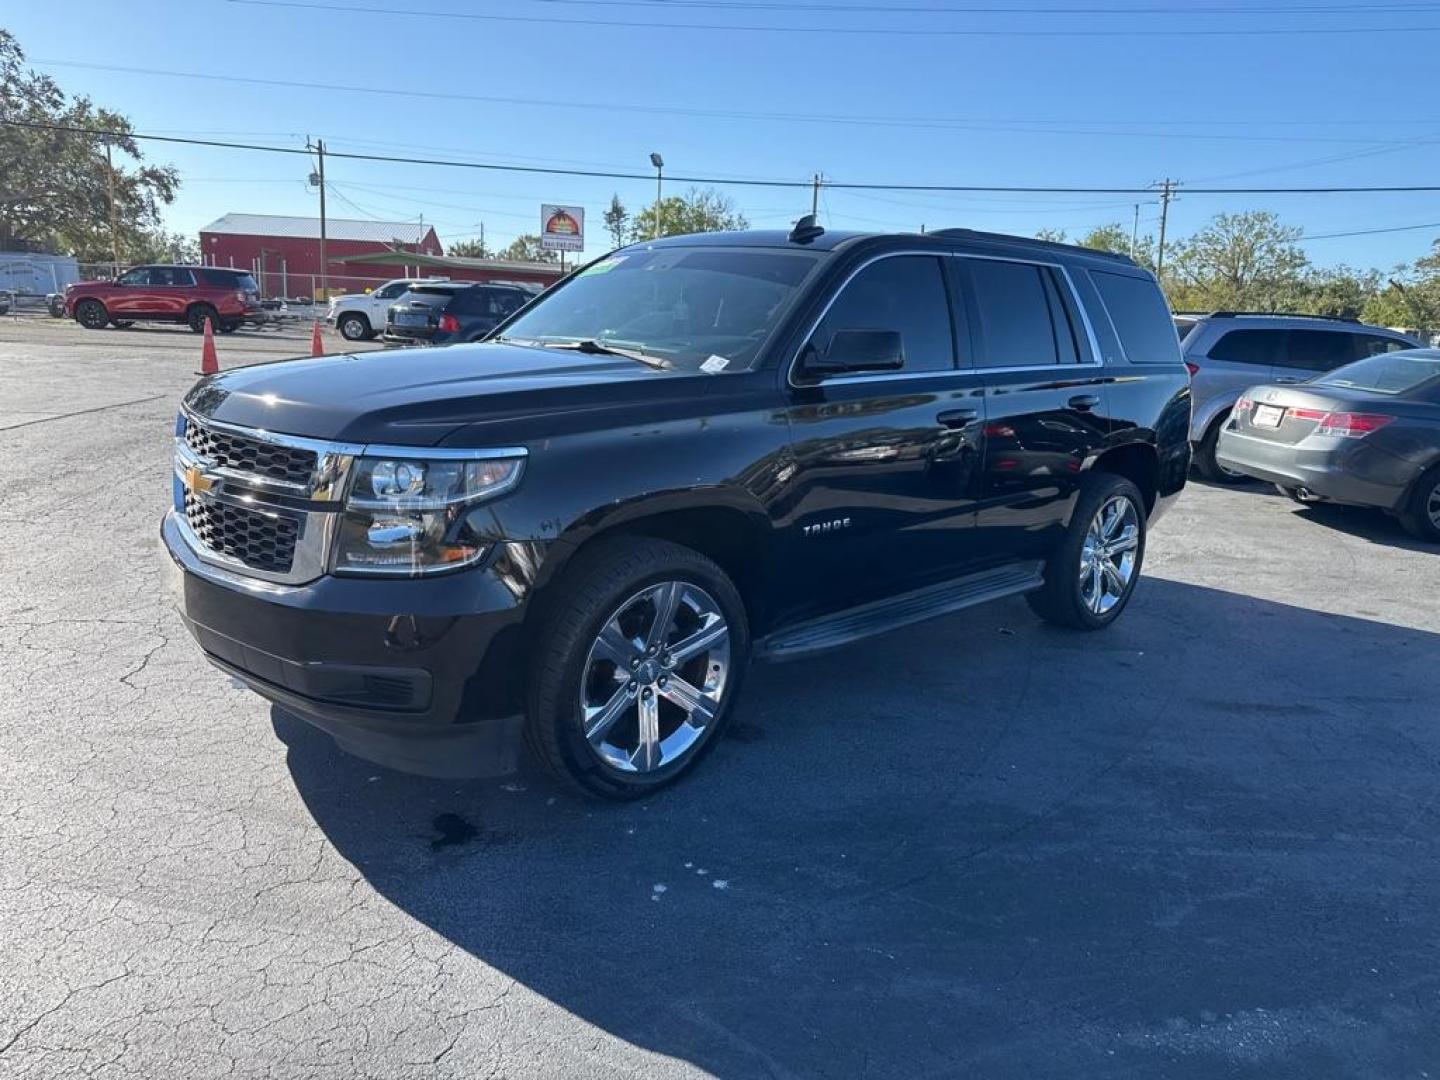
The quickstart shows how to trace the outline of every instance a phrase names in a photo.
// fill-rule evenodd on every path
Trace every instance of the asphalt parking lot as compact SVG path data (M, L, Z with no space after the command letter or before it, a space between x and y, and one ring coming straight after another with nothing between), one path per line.
M169 498L170 419L199 362L199 339L179 327L97 332L38 318L0 321L0 616L5 622L0 677L0 1076L9 1077L982 1077L1424 1077L1440 1073L1440 556L1373 515L1298 506L1261 488L1191 487L1152 537L1145 578L1126 617L1102 636L1075 636L1041 626L1021 601L992 606L805 662L754 670L732 736L690 781L646 804L582 804L527 768L507 782L418 780L359 762L207 666L164 602L156 526ZM308 326L220 338L221 366L308 352Z

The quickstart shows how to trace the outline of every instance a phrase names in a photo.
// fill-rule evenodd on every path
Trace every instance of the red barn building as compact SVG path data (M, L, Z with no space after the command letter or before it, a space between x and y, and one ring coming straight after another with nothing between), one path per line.
M326 258L330 293L361 292L398 277L446 277L458 280L511 281L548 286L561 275L560 267L544 263L524 263L446 257L433 228L422 223L326 218ZM263 297L320 296L319 218L259 214L229 213L201 229L199 236L204 264L250 270L256 279Z

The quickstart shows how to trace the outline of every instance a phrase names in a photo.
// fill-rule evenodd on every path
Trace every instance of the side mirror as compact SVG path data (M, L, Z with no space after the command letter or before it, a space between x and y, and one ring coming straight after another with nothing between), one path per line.
M807 352L804 366L806 370L818 375L899 370L903 367L904 355L902 334L894 330L842 329L833 334L828 348L822 353L812 347Z

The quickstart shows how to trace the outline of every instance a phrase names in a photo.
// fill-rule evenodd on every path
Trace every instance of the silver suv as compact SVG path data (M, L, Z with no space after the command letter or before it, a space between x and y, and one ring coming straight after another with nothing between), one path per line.
M1192 374L1193 409L1190 438L1194 448L1194 463L1203 476L1214 482L1229 483L1245 480L1243 475L1221 467L1215 458L1216 441L1239 393L1258 383L1297 383L1363 357L1391 351L1421 347L1421 343L1395 331L1341 318L1249 312L1220 311L1207 314L1176 313L1175 322L1186 362Z

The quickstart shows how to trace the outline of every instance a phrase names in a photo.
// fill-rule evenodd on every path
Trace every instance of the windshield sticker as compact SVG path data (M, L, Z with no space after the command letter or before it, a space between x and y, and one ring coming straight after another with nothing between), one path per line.
M712 374L722 372L729 364L728 358L713 354L700 365L700 371Z
M626 256L615 256L603 260L583 270L579 276L586 276L608 272L614 269L628 257Z

